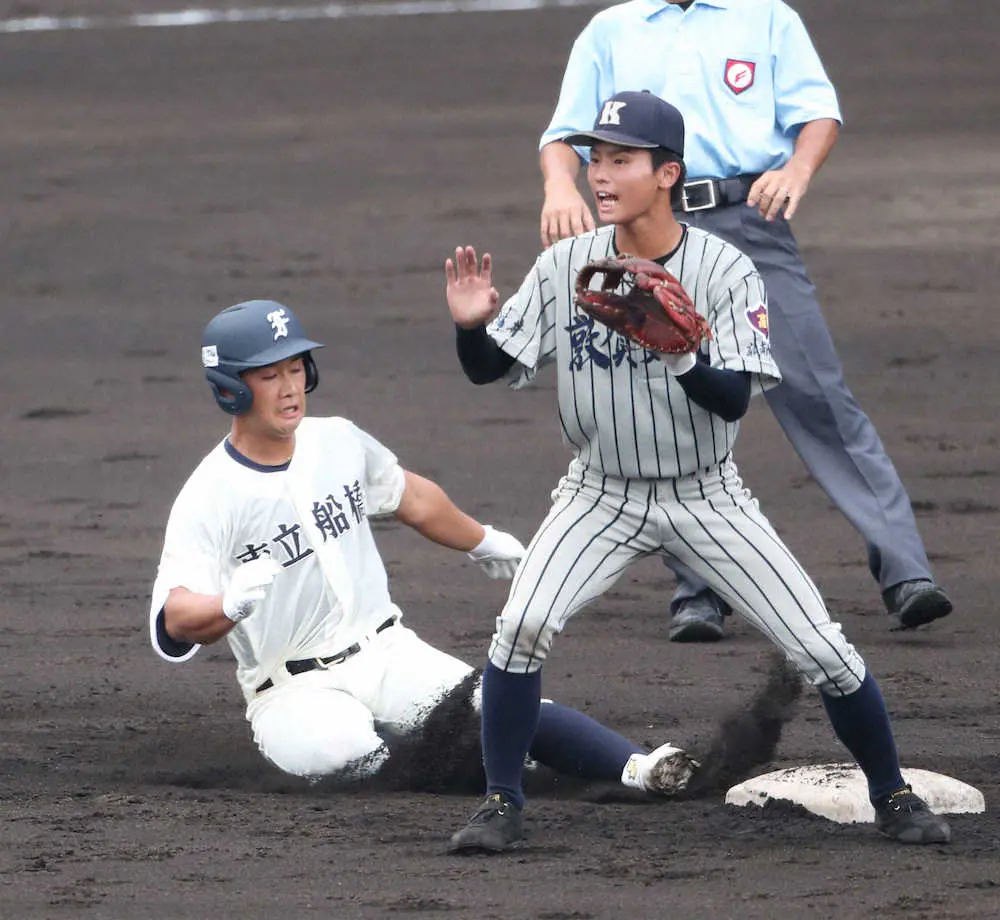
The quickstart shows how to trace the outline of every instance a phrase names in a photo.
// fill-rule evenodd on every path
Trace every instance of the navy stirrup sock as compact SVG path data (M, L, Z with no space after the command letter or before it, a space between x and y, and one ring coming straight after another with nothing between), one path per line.
M541 704L538 726L529 752L531 757L540 763L563 774L598 780L620 780L625 765L632 754L644 752L642 748L581 712L547 700Z
M519 808L523 807L524 799L522 784L523 766L538 724L541 695L541 670L528 674L516 674L503 671L488 662L484 670L482 685L482 742L488 794L501 792Z
M867 672L864 681L853 694L835 697L821 692L820 696L836 735L852 754L868 780L870 798L874 802L900 789L905 784L900 771L897 751L892 732L889 717L881 691L873 675Z

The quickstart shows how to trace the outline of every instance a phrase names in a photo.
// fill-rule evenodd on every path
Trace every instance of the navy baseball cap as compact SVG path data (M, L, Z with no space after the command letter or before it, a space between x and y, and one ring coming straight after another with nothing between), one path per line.
M640 92L626 91L615 94L603 103L591 131L572 134L562 139L566 143L578 146L590 146L601 141L624 147L647 149L665 148L683 158L685 133L683 117L677 108L646 89Z

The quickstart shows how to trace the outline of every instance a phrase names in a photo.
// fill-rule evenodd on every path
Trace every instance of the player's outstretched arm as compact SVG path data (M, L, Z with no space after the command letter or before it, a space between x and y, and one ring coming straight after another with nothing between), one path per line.
M483 525L457 507L436 483L409 471L405 471L406 483L402 499L395 513L396 518L433 542L453 549L465 551L492 578L511 578L525 551L524 546L513 536L488 525Z
M431 541L449 548L468 552L481 542L485 533L483 525L457 507L438 484L410 471L405 471L405 486L402 498L395 514L396 518Z
M448 258L445 264L446 286L446 297L453 320L462 329L472 329L490 322L499 312L499 294L492 284L492 261L489 252L483 255L481 268L475 249L470 246L456 248L454 260Z
M587 204L577 187L576 182L581 162L574 148L561 141L555 141L542 148L540 155L540 166L544 181L544 200L541 215L540 233L543 247L547 248L561 239L582 234L595 228L595 221Z

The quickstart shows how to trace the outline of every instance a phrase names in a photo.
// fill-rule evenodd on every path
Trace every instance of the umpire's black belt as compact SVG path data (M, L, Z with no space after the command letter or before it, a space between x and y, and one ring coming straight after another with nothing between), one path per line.
M760 174L747 174L725 179L700 179L687 182L683 185L681 199L678 209L687 213L742 203L746 201L751 187Z
M291 676L318 669L324 669L342 663L362 650L361 643L355 643L345 649L331 656L286 661L283 666ZM380 633L396 624L397 616L392 616L379 625L375 630L375 634ZM255 693L260 693L274 686L272 679L268 678L256 688Z

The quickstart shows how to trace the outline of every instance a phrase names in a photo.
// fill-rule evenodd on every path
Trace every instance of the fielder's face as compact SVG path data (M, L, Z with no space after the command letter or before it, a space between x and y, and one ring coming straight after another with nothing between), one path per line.
M592 146L588 171L588 182L595 199L598 217L603 223L628 224L647 213L657 200L657 194L661 187L659 171L653 172L651 151L647 149L627 148L599 141Z
M305 364L300 355L264 367L245 371L241 376L254 394L250 410L241 418L257 436L270 440L286 440L291 437L305 415L306 407L306 379Z

